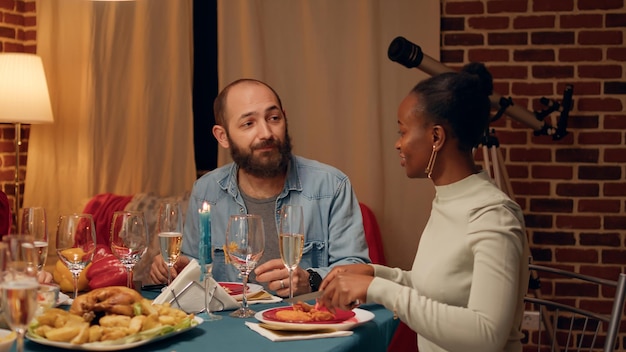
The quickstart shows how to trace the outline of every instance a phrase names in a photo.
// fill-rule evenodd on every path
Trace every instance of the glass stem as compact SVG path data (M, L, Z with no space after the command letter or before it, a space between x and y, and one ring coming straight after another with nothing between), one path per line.
M293 269L289 268L288 270L289 278L289 297L290 299L293 298L293 288L292 283Z
M127 286L128 288L132 288L132 281L133 269L131 267L127 267Z
M247 310L248 306L247 297L247 290L248 274L242 274L243 278L242 280L243 282L242 304L242 308L243 310Z
M74 296L73 298L76 299L78 295L78 288L79 274L77 273L72 273L73 278Z
M18 352L23 352L24 348L24 332L19 332L17 337L16 350Z

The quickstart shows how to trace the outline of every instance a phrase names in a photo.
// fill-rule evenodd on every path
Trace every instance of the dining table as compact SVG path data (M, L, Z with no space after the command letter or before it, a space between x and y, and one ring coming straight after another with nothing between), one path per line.
M246 321L258 323L256 318L235 318L229 316L230 311L212 312L223 317L214 321L205 321L186 331L157 341L132 348L132 351L171 352L217 351L292 352L296 351L343 352L385 352L400 320L394 319L393 312L378 304L363 304L359 308L373 313L374 318L352 328L353 334L347 336L287 341L272 341L249 328L245 323ZM43 352L64 350L25 339L24 351ZM259 303L250 306L257 311L289 305L284 302L266 304ZM158 295L153 291L141 291L142 295L149 299L153 299Z

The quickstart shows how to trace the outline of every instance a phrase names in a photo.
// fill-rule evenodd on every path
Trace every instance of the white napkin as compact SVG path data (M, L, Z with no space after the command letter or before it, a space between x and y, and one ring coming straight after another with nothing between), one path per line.
M205 294L203 281L199 281L201 272L199 262L193 258L188 265L184 268L168 287L164 288L159 296L154 299L153 303L162 304L168 302L174 307L179 308L189 313L197 313L204 309ZM233 310L240 307L240 303L227 292L210 276L210 287L215 289L213 298L210 304L211 311ZM281 297L272 296L268 299L258 300L249 300L248 304L261 303L273 303L282 301ZM173 298L172 289L176 294L176 300Z
M249 327L249 328L272 341L278 342L283 341L287 341L313 339L349 336L353 334L353 332L348 330L344 331L338 331L324 332L324 330L316 331L277 331L264 328L257 323L245 322L245 325Z

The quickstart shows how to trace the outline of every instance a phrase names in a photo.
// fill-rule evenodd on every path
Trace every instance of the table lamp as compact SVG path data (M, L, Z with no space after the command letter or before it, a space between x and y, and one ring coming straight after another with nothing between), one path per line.
M34 54L24 53L0 53L0 123L13 123L15 128L15 204L14 215L16 220L20 205L20 179L19 175L21 136L21 124L53 123L53 117L45 73L41 57Z

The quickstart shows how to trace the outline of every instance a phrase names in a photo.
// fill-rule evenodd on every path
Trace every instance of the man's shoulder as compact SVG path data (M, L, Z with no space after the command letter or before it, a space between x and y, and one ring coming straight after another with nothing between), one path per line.
M206 173L196 180L195 183L196 186L203 185L214 184L220 183L220 182L228 177L231 171L233 163L230 163L222 166L212 170Z

